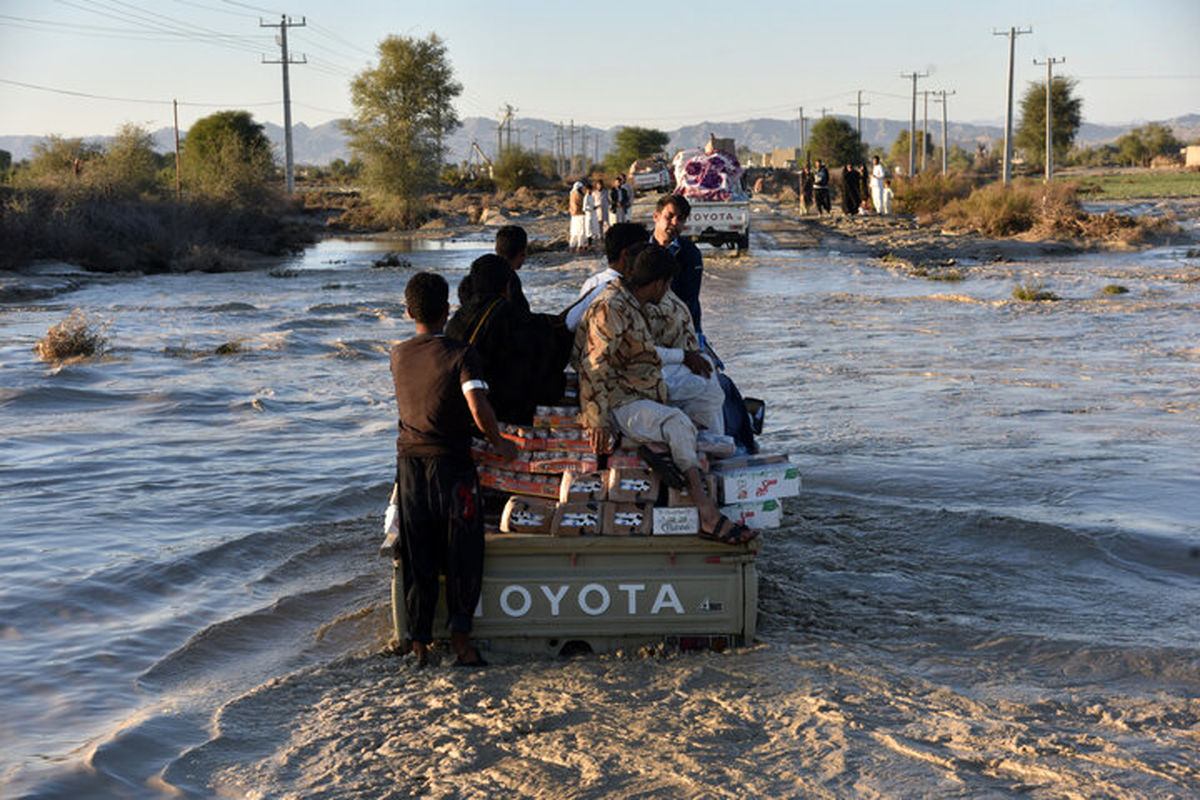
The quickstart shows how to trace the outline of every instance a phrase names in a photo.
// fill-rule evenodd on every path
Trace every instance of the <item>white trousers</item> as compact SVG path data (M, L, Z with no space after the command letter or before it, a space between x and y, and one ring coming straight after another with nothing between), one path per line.
M696 445L696 428L686 414L677 408L642 398L620 406L610 412L614 427L626 437L640 443L655 442L666 442L675 463L683 472L693 467L700 468Z
M725 396L717 377L715 368L708 378L695 374L684 363L663 365L662 371L668 390L669 404L681 409L697 427L715 435L724 435L724 417L723 408Z
M586 246L585 215L573 215L570 217L569 238L569 248L582 248Z

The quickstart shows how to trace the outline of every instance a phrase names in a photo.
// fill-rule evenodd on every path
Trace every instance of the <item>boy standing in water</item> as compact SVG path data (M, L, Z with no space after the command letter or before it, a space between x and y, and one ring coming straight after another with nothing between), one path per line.
M471 345L448 338L442 332L448 317L448 284L439 274L424 272L412 276L405 289L406 311L415 324L416 336L392 346L390 359L398 412L396 485L398 492L400 538L396 548L402 569L408 635L419 666L427 664L439 587L439 575L444 564L451 643L459 666L486 665L468 638L481 589L484 542L479 482L470 454L472 423L483 432L500 457L510 461L517 456L514 444L501 436L493 408L489 404L481 359Z

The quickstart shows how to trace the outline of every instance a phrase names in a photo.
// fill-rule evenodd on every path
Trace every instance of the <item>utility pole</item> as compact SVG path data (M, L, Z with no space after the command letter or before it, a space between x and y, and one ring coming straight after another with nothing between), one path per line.
M512 143L512 129L514 118L514 113L518 110L510 104L506 102L504 106L501 110L501 117L498 126L498 158L503 150L511 149Z
M533 151L535 155L539 153L539 140L540 134L536 129L534 132L534 146Z
M947 106L946 96L956 94L955 91L948 91L943 89L932 93L941 96L935 98L934 102L942 104L942 135L941 137L942 145L941 173L944 177L948 171Z
M806 150L806 139L805 120L803 110L803 106L799 106L799 120L800 142L800 148L802 156Z
M570 153L569 172L574 173L575 169L575 128L573 118L570 122Z
M175 174L176 194L177 202L182 200L181 185L180 155L179 140L178 107L177 100L173 100L174 127L175 159Z
M1048 57L1044 62L1039 62L1036 58L1032 61L1035 65L1046 64L1047 70L1045 97L1045 167L1044 182L1048 184L1051 180L1053 175L1052 119L1052 66L1057 63L1065 63L1065 57L1061 58Z
M857 106L857 132L861 143L861 118L862 120L861 112L862 106L871 104L868 102L864 102L862 99L863 90L857 90L857 101L849 104Z
M1032 26L1022 29L1011 27L1006 31L993 30L993 35L1008 36L1010 46L1009 51L1006 110L1005 115L1005 125L1003 167L1003 184L1008 185L1011 181L1012 120L1015 42L1017 35L1032 34Z
M827 112L834 110L831 108L825 107L820 108L822 118L825 118L827 116Z
M916 111L917 79L928 77L928 73L919 73L915 72L909 73L902 73L901 78L911 78L912 82L912 102L911 107L909 148L908 161L908 177L910 178L914 175L915 159L915 131Z
M262 64L282 64L282 76L284 123L286 191L290 195L294 190L293 148L291 125L289 64L307 64L306 55L297 61L291 60L288 53L287 34L288 27L302 27L306 25L306 18L302 17L301 21L297 23L287 16L282 14L280 23L276 24L265 23L260 19L260 27L276 27L280 29L277 41L281 48L281 58L277 61L269 61L262 57Z
M923 90L921 93L923 97L923 132L921 148L921 172L924 173L927 168L928 136L928 111L929 97L933 92L930 90Z

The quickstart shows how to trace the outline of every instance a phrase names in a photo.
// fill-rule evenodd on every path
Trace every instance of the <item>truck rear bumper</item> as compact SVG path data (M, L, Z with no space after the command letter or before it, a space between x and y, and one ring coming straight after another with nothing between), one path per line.
M684 646L734 645L751 641L756 633L757 604L756 541L744 546L722 545L692 536L620 537L552 537L495 534L487 536L482 592L471 635L494 651L561 654L583 651L605 652L620 648L663 642ZM405 637L404 603L399 569L394 570L392 584L393 623L398 640ZM435 624L445 620L443 607Z

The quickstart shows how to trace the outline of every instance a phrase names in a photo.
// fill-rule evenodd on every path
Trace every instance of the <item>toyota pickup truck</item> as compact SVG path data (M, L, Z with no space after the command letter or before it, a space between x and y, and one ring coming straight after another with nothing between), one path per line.
M675 192L684 196L689 201L691 212L682 232L694 241L742 251L749 249L750 208L747 194L742 183L743 170L735 155L733 141L726 139L719 140L710 135L710 141L703 149L681 150L673 157L676 187Z
M750 209L748 200L707 201L701 200L689 200L691 211L682 233L696 242L707 243L717 247L723 246L740 251L749 250Z

